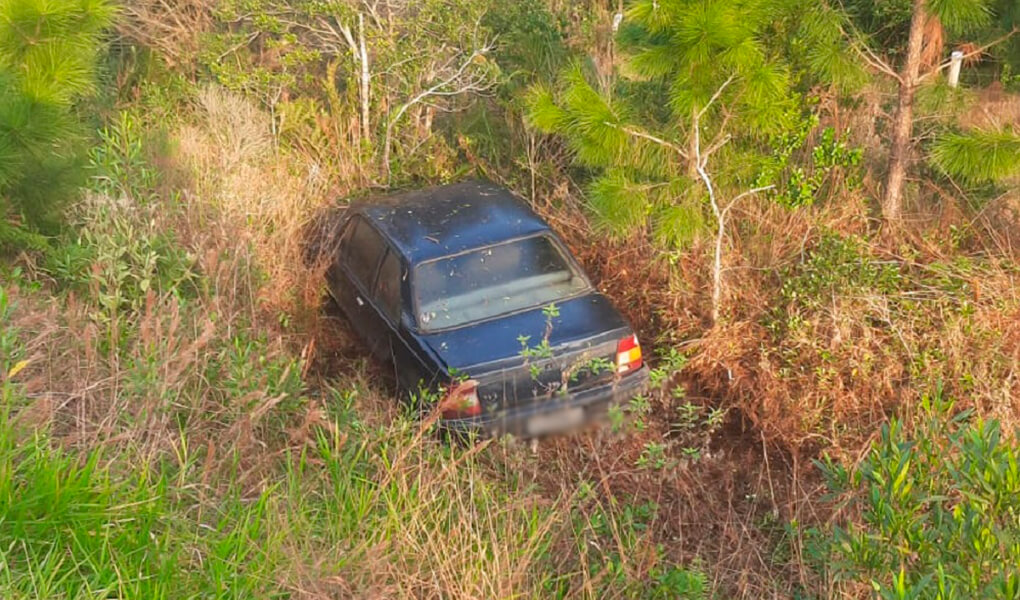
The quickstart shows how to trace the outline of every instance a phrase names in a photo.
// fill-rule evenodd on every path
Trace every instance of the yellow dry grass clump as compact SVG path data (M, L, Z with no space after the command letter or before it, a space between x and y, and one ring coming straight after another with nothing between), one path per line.
M303 230L318 209L339 198L340 182L327 180L322 169L313 163L302 161L300 156L283 154L274 142L269 118L249 101L211 85L200 92L198 99L198 124L183 126L177 134L179 157L193 175L192 187L186 193L188 227L215 246L223 241L249 249L262 278L256 299L261 307L271 311L297 312L300 307L318 307L322 282L304 267L301 250Z

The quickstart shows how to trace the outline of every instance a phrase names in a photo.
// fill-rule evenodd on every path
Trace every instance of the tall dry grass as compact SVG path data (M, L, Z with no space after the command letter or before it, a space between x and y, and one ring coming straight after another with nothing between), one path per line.
M176 134L179 158L192 174L192 185L185 195L188 208L183 225L196 237L198 245L207 244L213 247L225 241L250 252L253 265L262 278L255 302L262 310L298 313L303 308L317 308L321 291L321 279L306 269L302 256L303 230L320 208L341 201L345 192L344 183L327 179L323 168L299 155L285 153L277 146L268 117L249 101L217 87L207 87L199 93L197 123L183 125Z

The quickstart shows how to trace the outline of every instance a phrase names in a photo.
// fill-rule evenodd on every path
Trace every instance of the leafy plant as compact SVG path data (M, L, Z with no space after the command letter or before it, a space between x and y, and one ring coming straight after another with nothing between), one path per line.
M663 470L669 463L666 452L666 444L659 442L647 442L637 460L635 466L641 469Z
M776 151L775 155L764 160L764 165L756 180L755 187L778 183L772 197L782 205L793 208L813 205L825 189L843 191L856 188L860 183L861 175L858 171L863 155L863 149L849 147L844 136L837 136L834 128L828 127L822 129L817 142L810 150L810 162L802 165L791 161L795 152L802 150L808 136L818 124L817 116L813 116L789 132L784 132L774 138L770 144Z
M651 412L652 408L651 403L648 397L644 395L639 395L632 398L623 408L623 413L630 418L630 426L639 431L643 431L647 426L646 418ZM620 418L620 425L623 426L623 420Z
M649 546L648 536L659 513L659 507L655 502L620 503L613 499L605 503L601 502L590 508L579 506L574 509L573 525L578 543L585 544L591 581L597 582L598 597L617 597L638 600L705 600L708 596L708 579L698 563L684 566L669 561L664 555L664 548L660 545ZM647 566L633 563L651 554L651 564ZM581 493L580 498L585 499L589 494Z
M854 291L872 290L887 294L894 294L904 283L905 276L898 263L878 261L870 253L864 239L854 236L844 237L832 234L823 235L816 247L810 251L804 263L788 270L783 275L782 295L785 300L801 303L813 303L826 302L832 291L838 290L845 295Z
M158 173L144 156L141 123L131 115L123 114L111 126L100 131L102 142L91 150L89 168L94 176L94 190L75 208L71 220L78 232L59 237L60 242L47 255L46 270L60 282L77 291L95 290L100 310L91 315L98 321L109 322L125 311L139 311L144 305L149 292L171 295L182 301L197 295L199 282L194 256L176 242L174 234L159 225L157 218L169 212L170 205L153 202L154 191L159 180Z
M974 418L966 411L953 414L953 404L935 396L925 398L917 429L911 434L900 419L883 426L881 437L858 467L852 471L828 459L819 464L834 495L847 498L845 509L861 516L850 523L814 533L818 558L828 564L824 569L834 581L857 581L869 584L880 598L902 600L909 598L971 599L976 598L1015 598L1020 591L1020 574L1015 567L1020 561L1020 468L1020 450L1012 437L1004 435L997 421Z

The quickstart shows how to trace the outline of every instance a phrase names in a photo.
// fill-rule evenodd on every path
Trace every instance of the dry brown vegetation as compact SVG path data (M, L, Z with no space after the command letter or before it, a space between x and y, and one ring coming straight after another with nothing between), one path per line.
M1010 252L1011 228L984 215L976 220L958 212L922 222L904 234L908 240L857 248L862 253L839 259L896 268L895 283L859 282L860 273L795 295L784 293L784 285L840 268L837 262L810 263L823 237L868 235L873 225L862 197L837 197L816 210L791 212L766 201L748 202L740 209L728 273L726 322L707 330L708 248L695 245L671 267L647 242L637 239L617 244L590 244L593 233L568 198L547 212L603 289L641 330L643 338L663 347L680 346L691 356L676 384L686 389L685 402L729 409L726 426L713 435L710 451L695 463L683 460L665 472L650 473L632 468L647 442L669 438L679 401L657 394L650 429L624 438L568 439L541 453L554 470L545 480L568 486L574 473L600 482L608 496L659 503L658 537L683 560L706 559L717 585L738 597L787 597L796 588L822 586L804 559L800 529L785 529L782 523L821 524L833 518L814 460L824 452L848 464L856 464L894 414L911 423L923 397L941 395L958 400L957 406L1003 422L1007 430L1020 422L1020 275ZM951 228L966 231L962 242L943 235Z
M705 332L706 247L694 246L672 268L643 240L595 245L571 186L560 186L542 210L573 247L597 282L655 345L682 347L692 360L673 385L687 389L683 402L728 409L725 425L712 435L699 460L685 459L670 434L679 400L665 393L655 395L645 430L625 435L584 434L544 443L538 455L478 448L484 465L472 468L467 482L448 468L423 470L421 453L435 450L419 439L404 449L416 462L385 466L386 480L398 495L414 484L422 504L383 544L365 549L373 556L366 570L336 574L327 565L338 559L298 541L285 545L295 563L286 584L307 597L431 597L504 597L527 586L537 548L504 547L480 566L460 550L481 539L499 545L507 517L469 509L462 485L480 476L479 486L509 475L539 485L507 510L526 510L529 501L554 509L527 543L574 544L561 519L582 481L594 483L596 508L653 502L660 507L649 527L648 541L663 544L671 561L703 561L715 587L739 597L786 596L796 587L818 585L799 551L798 532L781 524L822 522L829 511L817 501L823 489L809 461L823 449L853 462L889 415L907 410L938 381L987 415L1015 423L1020 341L1016 272L1009 264L981 259L979 270L947 271L963 287L946 292L923 281L896 293L920 297L918 308L903 312L886 291L865 288L808 306L783 297L778 270L798 268L824 235L866 233L861 204L792 213L763 202L749 202L739 211L740 243L731 251L726 322ZM194 453L192 468L203 485L213 486L230 469L240 470L237 483L256 492L271 482L285 453L315 442L315 429L332 430L326 398L302 394L298 410L279 411L302 388L317 390L340 378L367 392L357 404L369 422L385 423L396 414L388 401L386 370L366 363L344 328L322 310L320 274L302 266L300 231L342 188L317 178L300 157L278 151L264 116L246 100L213 87L199 93L195 118L172 133L172 155L162 158L177 175L175 210L139 208L131 198L92 197L80 206L83 224L97 234L107 221L96 216L111 208L150 233L170 230L195 258L194 268L209 282L188 311L169 294L150 290L127 326L139 333L115 356L104 351L104 336L118 336L119 320L96 321L98 288L60 303L16 296L21 307L13 326L32 335L24 343L32 364L20 376L32 401L17 414L20 425L49 426L63 443L78 447L124 447L143 460ZM282 370L238 382L220 363L240 333L269 340L258 348L260 364L280 362ZM922 277L948 258L962 256L922 230L909 261L891 250L872 249L875 261L894 263ZM448 532L437 537L435 502L461 503L458 514L475 514L462 542ZM670 461L664 469L635 468L647 444L666 439ZM802 316L799 329L770 330L764 323L776 308ZM654 553L625 557L627 568L638 579L663 558ZM229 378L244 388L227 394L218 378ZM153 365L141 386L138 364ZM986 243L975 225L971 243ZM181 447L183 422L189 449Z

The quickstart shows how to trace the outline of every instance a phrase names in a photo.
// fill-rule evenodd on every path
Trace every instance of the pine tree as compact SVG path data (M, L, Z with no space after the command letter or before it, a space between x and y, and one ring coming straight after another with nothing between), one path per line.
M579 163L597 173L587 189L598 222L610 235L621 236L650 224L657 241L672 248L689 242L703 230L708 206L706 190L697 172L697 163L725 153L718 182L723 189L749 183L762 140L788 129L799 108L798 83L824 81L850 87L864 77L848 50L842 35L843 17L823 3L788 0L644 0L634 3L625 16L619 39L627 57L619 69L626 77L607 89L596 89L582 64L576 64L563 73L555 86L538 86L531 91L529 120L538 130L563 135Z
M961 178L972 183L996 182L1020 176L1020 134L1007 127L1000 130L977 130L969 132L956 132L943 135L934 143L931 153L932 162L943 172L949 175Z
M110 0L0 0L0 245L39 245L39 239L23 227L12 226L12 220L22 221L31 229L46 231L59 222L60 208L71 194L78 175L83 127L76 110L76 102L94 91L97 60L104 30L113 18L114 10Z
M718 323L722 301L723 252L729 211L740 198L767 188L735 192L749 187L768 152L761 143L790 129L802 106L797 84L823 82L849 87L864 76L850 56L842 35L843 16L822 3L791 0L641 0L628 11L620 38L628 54L621 70L628 78L601 92L592 85L580 63L565 71L556 86L538 86L531 91L529 122L542 131L563 135L579 163L597 172L587 191L598 222L610 235L623 236L650 224L657 243L670 249L684 245L704 231L707 213L713 218L715 234L712 297L712 321Z
M889 165L882 205L883 217L895 227L902 218L902 199L913 148L915 97L922 84L932 79L948 66L943 56L943 48L960 42L973 40L981 44L967 53L968 58L976 57L998 44L1007 41L1016 30L1009 31L1013 12L995 15L995 10L1003 10L1003 3L990 0L911 0L909 10L890 10L890 3L882 3L871 0L851 0L848 7L862 27L862 31L853 36L862 56L876 73L890 77L898 87L897 103L892 119ZM951 148L962 149L962 137L947 138L940 151L942 163L948 167L961 162L949 160ZM967 145L970 151L993 148L986 136ZM982 162L982 158L974 155L975 162Z

